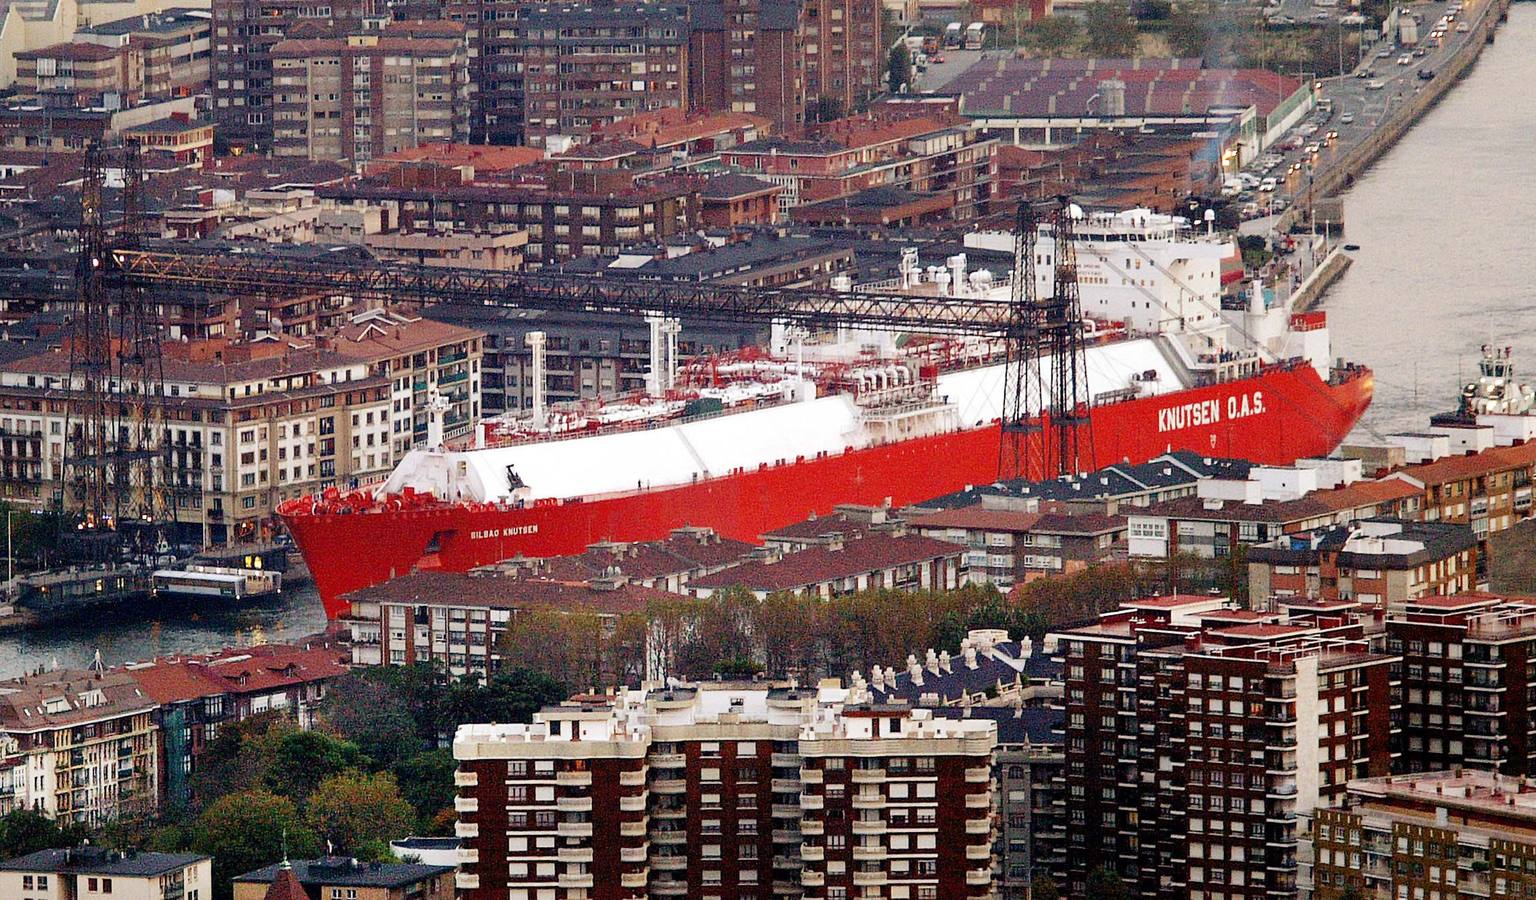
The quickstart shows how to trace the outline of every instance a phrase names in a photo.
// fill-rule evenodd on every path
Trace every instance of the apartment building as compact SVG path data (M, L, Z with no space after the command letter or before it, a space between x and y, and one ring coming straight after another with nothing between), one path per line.
M342 38L311 38L283 41L270 48L273 70L273 152L275 156L359 163L426 144L463 142L468 139L470 110L467 45L462 24L450 22L397 22L378 30L348 35Z
M864 590L949 590L960 586L964 581L964 546L898 530L850 536L833 535L826 542L797 551L785 552L776 548L766 548L755 558L689 581L687 591L695 597L707 598L716 592L732 588L746 589L761 598L776 592L805 593L828 598Z
M1103 616L1097 624L1054 634L1065 668L1069 880L1073 892L1082 892L1085 874L1102 864L1114 868L1141 897L1289 897L1296 885L1295 816L1340 797L1349 778L1387 774L1390 769L1397 727L1390 709L1395 688L1394 657L1371 652L1366 623L1346 613L1293 610L1271 616L1229 607L1221 598L1176 596L1136 601Z
M531 7L520 20L525 140L528 145L559 148L568 143L588 143L598 133L630 115L666 109L682 111L689 109L688 57L689 47L686 14L669 5L645 3L631 5Z
M1444 456L1429 462L1406 466L1385 476L1385 480L1398 480L1422 491L1422 520L1467 524L1479 540L1479 574L1484 575L1488 557L1487 535L1505 530L1532 514L1532 476L1536 469L1536 441L1527 440L1508 446L1487 446L1483 449L1467 449L1459 456ZM1445 429L1468 432L1470 437L1461 438L1475 448L1493 443L1493 428L1483 429Z
M35 809L57 819L96 827L118 818L153 814L159 802L159 733L152 718L157 704L127 674L97 670L58 670L0 682L0 815L19 809Z
M120 851L86 844L78 847L43 850L0 862L0 896L17 900L101 900L106 897L134 900L171 900L175 898L209 898L214 895L211 857L190 853L166 853L143 851Z
M1131 557L1165 558L1182 552L1206 559L1231 557L1239 546L1248 547L1290 535L1347 524L1354 521L1383 516L1406 519L1417 519L1420 491L1411 485L1381 481L1359 481L1340 487L1319 490L1306 485L1266 494L1257 474L1246 481L1209 479L1198 482L1196 494L1158 503L1128 513L1128 550ZM1265 470L1284 476L1285 470Z
M1303 822L1297 856L1305 861L1298 887L1301 900L1338 900L1351 896L1374 900L1408 897L1464 898L1529 896L1536 892L1536 874L1531 871L1536 854L1536 787L1525 779L1502 777L1485 771L1453 769L1350 781L1345 796L1329 808L1319 808Z
M73 40L121 50L133 48L140 55L143 95L149 97L170 97L189 96L206 91L208 87L212 52L212 26L210 13L207 9L169 8L159 12L95 24L87 24L77 29Z
M882 33L882 5L880 0L817 0L806 5L802 30L804 62L805 96L813 112L824 113L816 120L825 121L827 110L835 116L858 109L883 89L886 50Z
M770 120L777 134L798 135L804 128L807 106L805 32L809 6L792 0L706 0L690 4L689 67L689 94L693 105L699 109L753 114Z
M410 862L367 862L349 857L327 856L311 860L289 860L237 876L233 881L232 900L272 900L275 892L278 897L309 897L324 900L454 900L454 867ZM295 886L300 893L290 894Z
M1535 681L1526 662L1536 659L1536 604L1528 598L1465 593L1458 596L1425 597L1407 602L1401 613L1387 617L1387 651L1401 655L1402 698L1405 727L1401 764L1403 771L1428 771L1466 767L1519 776L1536 775L1536 743L1531 734L1536 703L1530 698Z
M676 596L614 576L594 576L576 582L526 576L510 565L484 567L468 573L413 572L347 595L351 605L349 619L356 663L363 665L408 665L421 662L437 664L454 677L469 676L484 680L503 668L502 638L523 611L544 611L594 615L610 635L622 616L645 612L648 602Z
M307 347L279 340L238 343L210 341L165 344L164 373L170 448L163 476L175 505L175 520L185 537L208 544L252 540L271 532L275 507L284 500L383 476L412 447L428 441L434 395L448 404L440 412L446 440L466 438L479 416L480 333L378 310L350 319L348 325ZM0 430L11 434L9 464L23 477L0 485L3 495L29 501L54 500L65 452L66 406L51 397L69 378L69 355L56 347L10 361L0 376Z
M385 178L371 178L320 188L318 197L340 205L362 203L388 206L395 210L402 233L447 231L496 234L513 230L528 232L527 263L530 268L583 256L615 255L624 247L698 229L700 179L686 176L640 177L628 171L556 172L544 179L520 179L515 184L479 183L461 168L447 170L427 166L399 169Z
M71 104L83 107L93 105L92 100L108 93L119 95L130 104L143 95L142 59L138 52L128 49L115 49L91 43L65 42L16 53L16 89L29 95L48 94L56 98L70 97Z
M159 778L162 804L172 808L183 808L190 798L190 777L197 769L202 752L224 726L262 713L283 712L306 730L314 724L316 709L325 697L329 683L347 672L347 651L315 646L268 645L209 654L169 657L124 667L122 671L136 682L143 693L158 705L153 720L160 733Z
M851 197L870 188L890 188L943 199L946 218L966 222L990 211L997 139L984 137L979 130L961 120L925 117L887 121L856 117L831 122L819 129L817 139L767 138L742 144L722 154L723 163L745 173L758 175L785 188L779 199L784 213L800 205Z
M232 144L266 152L273 144L275 78L272 48L288 38L291 32L309 37L338 37L364 30L366 20L384 17L386 7L377 0L334 0L328 5L304 6L281 0L213 0L211 7L213 37L210 78L214 119L220 135Z
M1004 592L1041 576L1070 574L1125 552L1125 517L1092 514L1074 515L991 509L976 505L909 518L908 525L916 533L968 547L966 567L970 583L993 584Z
M1441 522L1416 523L1392 519L1370 519L1281 537L1251 546L1246 554L1251 606L1262 609L1272 597L1313 597L1326 600L1353 599L1370 608L1399 610L1406 601L1434 595L1458 594L1476 588L1478 541L1468 526Z
M715 682L658 690L622 691L606 703L545 708L530 725L464 725L456 736L458 833L464 841L458 887L467 899L583 895L634 898L665 896L743 900L793 895L810 897L901 896L932 899L991 896L994 788L990 766L998 732L991 721L941 719L903 704L871 704L867 691L825 683L817 688Z

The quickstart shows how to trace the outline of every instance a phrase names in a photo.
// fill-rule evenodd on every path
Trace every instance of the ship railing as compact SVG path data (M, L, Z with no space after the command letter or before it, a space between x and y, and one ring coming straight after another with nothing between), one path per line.
M687 424L782 405L787 400L782 396L767 396L729 408L679 417L661 417L631 422L621 422L590 429L579 429L557 434L536 434L500 436L486 441L489 448L499 448L529 444L562 441L595 436L643 431L680 424Z

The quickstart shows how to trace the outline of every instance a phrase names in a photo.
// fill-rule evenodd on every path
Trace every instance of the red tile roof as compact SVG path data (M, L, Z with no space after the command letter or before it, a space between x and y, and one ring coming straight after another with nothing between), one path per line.
M276 876L264 895L264 900L309 900L308 895L293 869L285 863L278 870Z
M946 558L958 558L967 551L960 545L916 535L891 535L874 532L845 542L840 550L818 545L785 555L775 562L761 560L745 563L690 581L690 587L714 589L737 586L760 591L788 591L804 589L826 582L886 570L900 566Z
M1435 485L1466 479L1493 472L1536 465L1536 441L1505 447L1498 447L1477 453L1446 457L1432 462L1405 467L1392 474L1410 477L1426 485Z

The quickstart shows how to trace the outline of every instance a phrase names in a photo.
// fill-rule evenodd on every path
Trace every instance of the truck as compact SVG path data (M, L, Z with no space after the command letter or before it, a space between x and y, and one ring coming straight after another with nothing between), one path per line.
M965 49L970 50L978 50L982 48L984 37L984 24L980 22L972 22L966 27L965 36Z
M956 49L962 46L962 26L960 22L956 21L947 24L944 35L944 47L947 49Z

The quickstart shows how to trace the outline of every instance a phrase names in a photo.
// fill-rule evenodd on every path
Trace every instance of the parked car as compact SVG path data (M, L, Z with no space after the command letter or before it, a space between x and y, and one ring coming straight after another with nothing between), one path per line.
M1435 73L1429 69L1420 69L1417 74L1417 77L1421 80L1427 81L1433 79Z
M1413 61L1413 57L1411 53L1406 53L1397 58L1397 64L1401 66L1410 65Z
M1459 33L1466 33L1470 31L1470 25L1465 22L1461 22L1456 25L1456 31Z
M1366 90L1382 90L1385 86L1385 82L1378 79L1369 81L1366 86Z
M1340 117L1340 124L1345 125L1351 125L1355 120L1355 115L1351 113L1346 113Z

